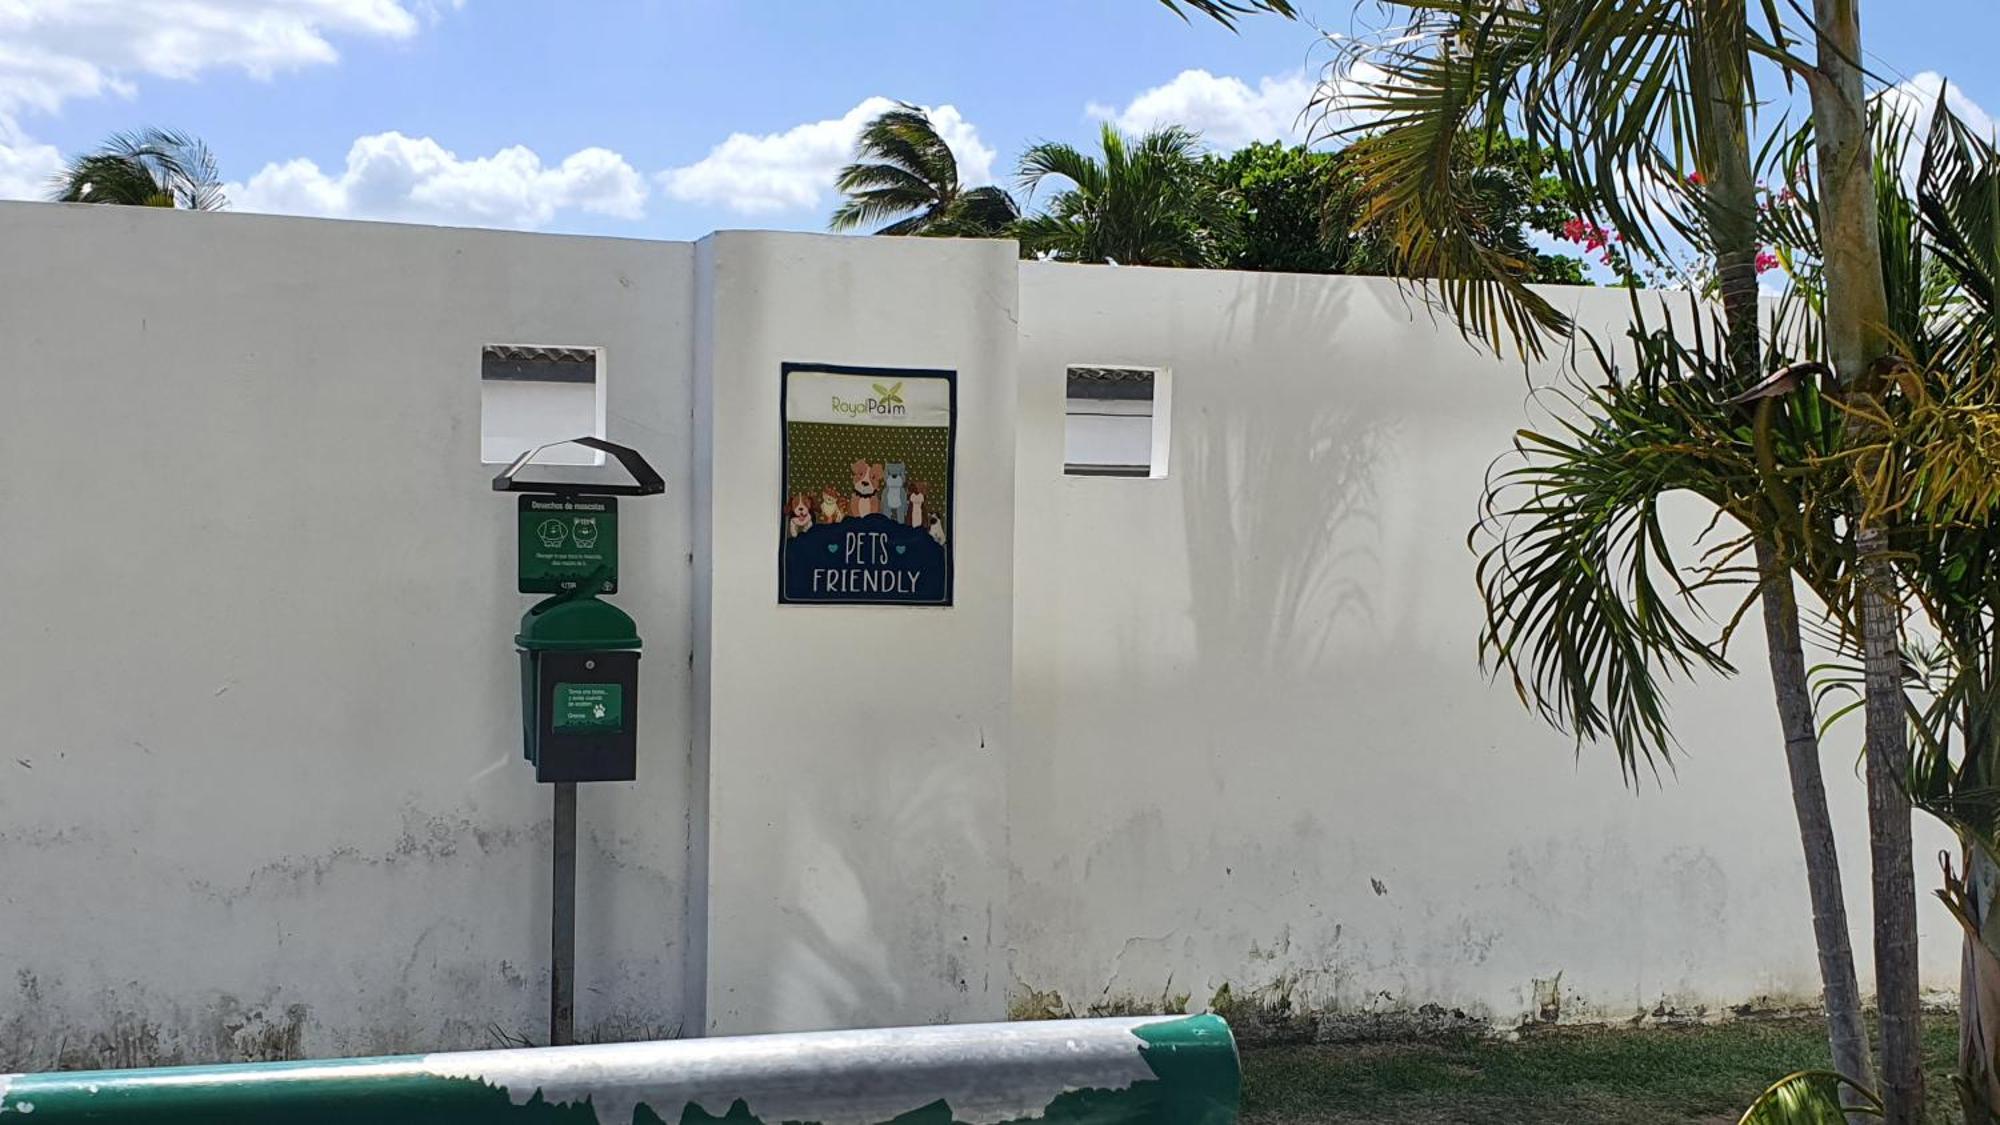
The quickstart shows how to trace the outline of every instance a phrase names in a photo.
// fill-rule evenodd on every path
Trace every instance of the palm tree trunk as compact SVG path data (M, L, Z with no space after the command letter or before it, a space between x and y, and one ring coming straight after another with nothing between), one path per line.
M1902 624L1885 520L1863 502L1854 521L1865 682L1866 756L1875 932L1876 990L1882 1037L1881 1087L1887 1125L1915 1125L1921 1119L1924 1096L1920 1049L1914 874L1909 801L1904 786L1910 760L1900 652ZM1890 352L1871 144L1862 85L1858 0L1813 0L1818 59L1810 84L1816 133L1829 353L1847 395L1864 402L1881 391L1877 362ZM1864 426L1852 426L1849 433L1858 447L1872 438Z
M1805 860L1814 932L1821 972L1830 1046L1835 1070L1866 1088L1874 1088L1874 1073L1854 963L1834 833L1828 809L1793 582L1774 548L1761 536L1755 543L1771 677L1783 732L1793 798Z
M1792 576L1773 538L1776 524L1796 516L1797 504L1778 483L1771 433L1773 402L1760 402L1757 436L1760 469L1765 476L1772 527L1755 539L1770 674L1783 734L1793 800L1805 862L1832 1057L1837 1071L1864 1087L1874 1087L1874 1074L1857 980L1835 842L1819 757L1819 746ZM1739 388L1754 386L1762 376L1755 260L1758 248L1756 188L1751 160L1747 97L1747 23L1741 10L1724 4L1709 12L1695 61L1702 101L1702 169L1707 178L1706 224L1717 262L1718 288L1726 324L1728 361Z
M1988 1125L2000 1107L2000 911L1994 908L2000 896L2000 867L1983 847L1971 846L1962 851L1965 873L1964 896L1968 925L1962 957L1960 1009L1959 1070L1964 1083L1963 1108L1966 1125Z
M1866 708L1866 773L1871 844L1877 1003L1882 1037L1882 1085L1886 1122L1914 1125L1922 1118L1923 1090L1911 806L1905 786L1910 767L1900 650L1901 621L1894 594L1894 575L1886 554L1886 532L1879 526L1864 525L1856 535L1860 562Z
M1958 1062L1963 1120L1970 1125L1990 1125L2000 1114L2000 867L1989 844L1996 832L1995 811L1988 800L1974 799L1964 807L1971 824L1960 826L1963 880L1957 880L1947 868L1942 896L1963 926ZM1986 645L1963 644L1960 659L1984 669L1981 690L1960 703L1960 721L1966 753L1957 784L1961 793L1991 793L1996 766L2000 766L2000 733L1989 703L1995 698L1994 657L2000 654L2000 637L1989 633Z

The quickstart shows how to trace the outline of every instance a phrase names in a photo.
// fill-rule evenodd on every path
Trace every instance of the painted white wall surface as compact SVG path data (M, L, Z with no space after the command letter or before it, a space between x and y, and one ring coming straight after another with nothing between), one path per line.
M481 379L481 461L494 465L509 465L521 452L583 436L603 436L597 384L509 379ZM603 465L604 454L581 446L563 444L544 450L535 460L535 465Z
M1187 992L1197 1006L1226 983L1234 996L1358 1014L1434 1003L1509 1022L1537 1011L1556 977L1566 1017L1816 999L1819 985L1799 846L1758 629L1735 637L1736 681L1704 680L1677 693L1678 771L1625 788L1610 753L1550 731L1478 670L1474 645L1482 618L1466 539L1487 470L1530 416L1523 369L1482 356L1384 280L1023 264L1016 536L1015 745L1008 780L1014 879L1009 906L1015 1001L1028 1007L1150 1000ZM1162 480L1063 476L1064 367L1074 362L1172 367L1171 470ZM1853 763L1859 722L1828 739L1826 765L1862 971L1869 966L1865 809ZM1928 894L1920 905L1926 985L1956 987L1957 929ZM1557 290L1592 325L1622 324L1626 297L1613 291ZM1934 854L1950 842L1919 817L1919 888L1935 886Z
M642 449L669 480L666 497L623 502L620 594L644 635L638 782L586 785L580 797L578 1029L584 1037L628 1038L992 1019L1018 1008L1209 1000L1216 990L1354 1014L1434 1003L1510 1023L1559 993L1566 1017L1800 1000L1818 990L1801 864L1756 630L1736 637L1739 677L1681 691L1679 770L1628 791L1606 752L1574 750L1477 669L1479 612L1465 538L1486 469L1528 417L1523 371L1482 357L1379 280L1019 264L1011 243L722 232L694 245L119 208L2 203L0 218L0 1070L474 1048L542 1032L546 1015L550 795L520 758L513 499L492 493L482 456L481 347L498 342L602 347L606 436ZM780 368L786 361L958 372L953 607L779 606ZM1064 476L1066 366L1160 367L1156 479ZM1842 728L1825 754L1864 976L1868 895L1855 728ZM1924 899L1926 982L1955 983L1953 923ZM1620 319L1621 294L1573 290L1590 323ZM1944 837L1919 820L1920 888ZM618 479L609 467L530 470L571 479Z
M603 346L609 359L609 437L642 448L680 492L688 476L691 245L118 208L2 203L0 223L0 529L0 623L5 639L0 739L0 1070L494 1046L497 1033L542 1038L546 1022L550 794L522 759L514 625L531 600L514 593L514 498L491 493L480 447L480 350L485 343L547 340ZM687 822L688 522L680 500L628 500L623 508L624 605L645 635L638 782L587 786L579 799L578 1033L620 1038L664 1034L679 1020Z
M706 1029L714 1034L998 1018L1006 1011L1006 772L1011 712L1016 264L1013 243L964 240L874 239L722 232L698 244L697 428L706 434L696 500L697 590L697 772L706 771ZM956 605L946 608L778 605L776 595L781 509L779 383L784 361L956 370L958 419L953 527Z

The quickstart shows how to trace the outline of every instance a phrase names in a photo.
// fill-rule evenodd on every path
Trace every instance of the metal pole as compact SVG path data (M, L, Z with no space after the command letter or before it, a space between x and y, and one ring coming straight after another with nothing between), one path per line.
M554 783L552 904L551 915L551 975L549 1041L551 1046L565 1046L574 1043L576 796L576 782Z

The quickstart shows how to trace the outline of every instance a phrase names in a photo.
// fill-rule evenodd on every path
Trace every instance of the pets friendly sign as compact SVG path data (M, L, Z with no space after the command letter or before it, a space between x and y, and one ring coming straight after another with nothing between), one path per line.
M947 371L862 368L798 363L783 365L783 491L780 498L780 603L949 606L952 598L952 496L954 485L955 373Z

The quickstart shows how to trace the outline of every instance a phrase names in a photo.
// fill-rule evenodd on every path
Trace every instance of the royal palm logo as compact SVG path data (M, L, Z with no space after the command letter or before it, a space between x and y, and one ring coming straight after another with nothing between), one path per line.
M903 381L886 386L880 383L871 384L875 395L859 402L845 400L836 395L831 396L831 407L833 411L851 416L899 416L907 412L902 397Z

